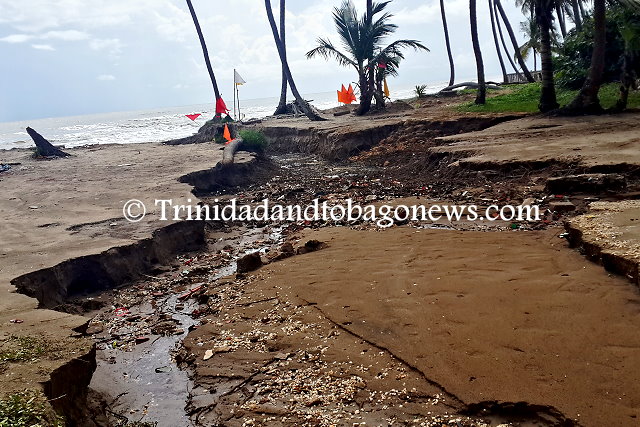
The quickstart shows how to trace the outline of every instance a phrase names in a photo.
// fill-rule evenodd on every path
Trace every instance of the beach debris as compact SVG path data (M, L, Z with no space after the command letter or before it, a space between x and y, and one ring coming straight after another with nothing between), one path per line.
M141 344L149 341L149 338L144 336L139 336L135 338L135 343L137 344Z
M303 247L298 248L297 253L299 255L317 251L325 248L329 246L325 243L317 240L310 240L305 243Z
M555 201L549 203L549 209L553 212L559 213L563 213L570 212L576 210L576 206L571 202L569 201Z
M617 191L625 189L627 185L627 181L625 176L621 174L609 174L598 173L594 174L589 174L571 175L558 177L554 177L547 179L546 186L546 190L551 193L560 193L571 194L577 192L592 192L596 193L606 191Z
M256 252L256 253L249 254L242 257L237 260L237 272L242 274L243 273L247 273L259 269L263 264L260 254Z
M11 166L7 164L0 164L0 173L2 172L9 171L11 168Z
M169 366L165 366L157 368L155 370L156 373L168 373L172 371L172 368Z
M203 360L205 361L210 359L214 354L213 350L209 349L210 350L206 350L205 355L204 353Z
M204 285L200 285L182 294L177 298L180 300L184 300L190 298L200 291L204 290Z
M12 319L9 321L10 323L19 324L24 323L24 321L20 319Z
M41 157L45 158L54 157L66 157L70 156L69 154L64 152L58 148L54 146L46 139L32 128L28 127L27 126L26 130L29 135L33 140L36 146L35 157Z

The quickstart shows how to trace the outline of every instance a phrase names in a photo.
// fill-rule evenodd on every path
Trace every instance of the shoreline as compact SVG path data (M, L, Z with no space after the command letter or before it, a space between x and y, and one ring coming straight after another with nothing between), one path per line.
M411 120L407 120L406 113L398 113L396 117L392 117L381 121L375 119L367 120L367 124L359 128L358 127L352 128L342 134L353 140L357 140L357 135L362 134L368 127L373 128L385 126L384 120L397 121L402 122L402 126L385 132L376 136L367 148L374 148L363 153L361 149L358 156L352 157L352 152L346 152L336 157L344 161L351 157L350 163L356 166L356 170L358 174L364 174L368 173L379 174L384 177L383 181L390 185L391 190L386 190L382 188L374 191L382 192L387 197L393 198L403 194L406 196L415 195L414 183L416 184L427 175L414 177L405 174L403 185L390 184L395 181L398 181L400 176L409 168L407 164L403 165L403 162L406 158L402 151L409 153L413 151L414 155L409 157L416 157L416 153L421 160L425 155L427 159L435 159L433 152L437 153L441 150L448 150L447 154L454 154L460 151L466 155L470 150L464 146L466 140L472 139L475 140L481 139L483 134L489 135L489 138L500 142L499 135L507 135L504 141L518 140L517 135L526 135L526 126L518 128L522 121L510 122L495 127L491 127L488 131L480 131L480 135L476 134L464 135L454 137L452 142L448 140L452 138L445 138L441 140L434 138L442 135L424 133L422 128L427 129L433 125L434 121L424 117ZM153 143L144 147L134 144L130 146L115 145L107 147L103 146L95 146L77 151L73 150L77 157L71 161L85 160L89 157L95 155L96 167L104 161L104 157L99 156L106 153L122 151L122 162L114 160L112 165L108 168L104 167L103 171L88 167L85 172L78 171L74 171L74 177L73 188L69 191L65 191L65 194L72 194L75 192L83 193L88 191L87 182L100 181L98 178L110 172L112 174L114 169L118 170L118 165L124 165L128 164L133 153L137 151L144 151L153 162L141 171L145 182L153 188L161 189L164 194L168 188L176 192L176 196L183 197L189 196L195 198L190 192L194 190L191 186L179 183L178 178L185 175L184 171L188 169L193 172L200 167L199 164L204 164L211 165L211 161L202 159L203 155L208 158L215 158L218 152L216 147L211 147L205 144L200 144L176 148ZM49 229L66 228L64 233L69 233L69 229L75 225L80 225L82 226L71 231L72 235L81 238L88 238L92 240L96 236L106 233L107 236L112 232L110 223L113 219L118 217L119 213L115 211L106 215L102 213L98 214L105 217L96 222L88 219L99 219L97 218L89 218L94 215L90 209L78 217L71 220L67 217L61 216L60 208L47 209L47 213L57 217L50 221L48 220L40 224L37 219L44 219L34 215L43 211L40 207L37 209L27 209L30 215L34 217L31 223L37 225L47 225L43 223L47 222L49 226L36 229L47 235L52 231ZM22 184L18 184L18 190L21 194L34 196L33 189L38 187L37 181L41 179L44 183L51 182L59 182L63 174L68 172L60 171L57 167L61 165L65 165L66 160L60 160L49 162L38 162L24 158L22 159L24 164L19 166L30 166L25 170L12 170L9 174L18 173L33 173L38 174L42 172L29 172L34 170L34 167L40 167L49 170L50 175L35 175L32 181L32 187L25 188ZM463 173L456 182L455 174L450 177L451 182L449 187L437 188L425 191L419 196L454 201L459 198L460 193L459 188L469 187L468 182L469 176ZM602 151L595 150L588 152L584 157L586 160L584 168L605 167L611 169L620 164L615 158L612 160L602 156ZM506 186L511 185L508 183L516 183L523 192L530 191L541 195L545 193L544 186L544 180L540 180L537 184L538 188L526 190L522 183L510 176L506 175L489 177L486 182L493 182L498 193L502 191L500 180L504 178ZM172 175L175 179L174 182L170 179L160 182L153 181L154 173L158 173L163 176L167 177L166 162L174 159L179 158L183 161L180 166L176 165L171 170ZM116 240L121 239L129 233L133 232L133 229L122 229L122 235L114 240L112 236L103 247L105 251L122 244L120 242L128 241L126 237L122 240ZM32 331L33 324L27 320L23 327L8 323L8 317L5 320L2 324L9 325L4 328L12 333L23 331ZM316 126L302 120L300 125L296 124L290 128L299 139L300 137L300 129L307 127ZM14 267L8 270L4 269L2 271L3 281L13 281L14 277L9 278L9 276L16 275L15 271L20 271ZM17 155L25 153L11 151L9 156L6 151L2 153L3 163L5 158L16 159L21 157ZM586 211L586 203L582 204L581 200L589 197L580 196L578 200L573 200L576 204L578 211L582 210ZM483 190L471 189L471 197L481 198L482 191L494 191L492 190ZM389 153L394 153L393 149L398 155L398 159L384 167L384 163L390 160ZM542 129L532 129L532 133L541 139L540 132L547 132L548 136L551 131ZM63 250L59 249L55 252L64 257L73 257L74 252L66 251L63 255ZM509 158L500 159L494 155L494 162L509 165ZM80 206L94 204L96 203L81 198L77 200ZM138 186L140 182L134 178L125 178L127 176L118 178L124 182L135 182ZM77 250L77 255L87 254L87 247L82 245ZM555 146L552 138L548 148L555 150L562 150L562 146ZM16 264L15 261L10 261L4 253L3 259L18 265L25 262L30 258L24 258ZM50 313L58 313L45 310L36 310L35 312L46 317ZM0 180L11 180L11 175L3 172L0 176ZM123 195L108 197L107 203L111 203L116 199L122 199ZM23 228L18 231L16 235L29 235L27 229ZM439 175L434 176L436 182L440 179L447 178L446 174L442 173ZM292 140L286 143L289 149L299 143ZM133 240L139 240L143 233L138 229ZM329 138L335 138L336 132L329 129L325 135L333 135ZM531 121L544 121L549 119L532 118L534 119L525 119L524 122ZM369 192L372 188L363 187L361 196L368 195L363 193ZM566 129L566 132L579 132L579 127ZM629 125L622 131L627 132L633 131L633 127L626 122ZM571 156L568 157L568 161L575 162L575 154L571 152ZM57 237L49 237L55 241L54 247L60 243ZM309 179L312 179L314 174L318 172L313 170L309 172ZM432 145L420 143L419 140L434 142ZM438 111L428 113L433 117L438 117ZM457 117L451 117L450 121L460 120L459 114ZM515 125L516 127L511 136L509 136L509 131ZM275 268L281 270L283 267L279 264L274 264ZM26 199L24 205L28 208L31 202ZM583 123L583 126L594 126L593 122L589 123ZM155 160L153 157L159 154L164 157ZM287 121L280 125L281 121L278 125L287 128ZM47 203L47 198L42 196L43 205ZM369 165L359 170L359 162L363 165ZM491 156L491 146L487 146L487 151ZM292 201L296 201L295 192L289 197L293 197ZM12 294L25 301L27 300L17 294ZM6 304L6 308L12 304L10 299ZM272 138L276 137L280 138L283 136L277 133ZM592 163L601 158L599 165ZM11 197L23 197L19 196L8 195L7 199L11 199ZM457 173L467 167L468 162L465 166L460 168ZM406 141L402 141L402 135L406 135ZM125 169L131 169L131 166L121 166ZM43 331L48 332L48 327L44 326ZM70 221L77 221L82 224L74 224ZM615 122L612 126L619 126L619 122ZM442 122L444 118L440 117L437 121ZM632 186L635 185L635 181L628 183ZM94 209L96 214L103 211ZM166 154L169 153L179 153L179 157L174 154ZM331 126L340 126L339 122ZM322 175L316 177L316 179L322 179ZM32 302L29 302L30 307L34 307ZM608 150L610 150L609 146L603 145ZM59 319L68 318L65 316L59 317ZM91 175L91 180L85 179ZM89 197L90 193L86 195L81 197ZM7 216L7 210L2 214ZM322 257L322 251L317 254ZM318 138L317 134L311 138ZM328 137L326 136L319 139L325 138L325 142ZM88 218L81 218L83 214ZM21 224L18 220L14 224ZM6 312L9 316L13 312ZM54 225L57 220L60 224ZM537 155L534 151L532 157ZM632 113L629 117L635 117ZM480 149L486 149L481 145ZM473 166L469 170L474 171ZM540 171L544 172L544 166ZM59 218L65 218L61 222ZM9 223L4 222L5 227ZM528 127L536 126L529 124ZM530 160L535 163L536 159ZM336 142L332 141L334 147ZM34 261L27 261L30 263L36 262ZM606 118L601 121L606 122ZM440 159L447 158L441 156ZM630 160L627 155L626 160ZM261 184L256 184L258 188ZM51 206L56 206L53 202ZM130 234L128 240L131 241ZM324 156L330 158L333 156ZM85 178L82 178L84 172ZM596 271L596 268L590 271ZM575 122L580 123L577 119ZM318 152L322 153L322 149ZM302 257L306 259L306 255ZM316 255L308 255L312 257ZM603 270L601 274L605 274ZM348 168L343 171L348 171Z

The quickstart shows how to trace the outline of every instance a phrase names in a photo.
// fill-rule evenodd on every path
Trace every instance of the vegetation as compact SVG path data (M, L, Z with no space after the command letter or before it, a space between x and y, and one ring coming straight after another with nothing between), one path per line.
M531 84L514 85L504 86L507 90L497 91L488 97L485 105L476 105L473 103L467 103L458 107L458 111L469 112L491 112L495 113L512 112L520 112L533 113L538 111L538 102L541 92L541 87L540 83L533 83ZM600 100L604 108L612 108L616 105L619 95L619 84L611 83L603 86L600 91ZM557 94L558 102L562 105L567 105L578 94L578 90L574 90L559 88ZM629 97L629 103L628 108L640 108L640 92L632 92Z
M27 336L10 336L0 347L0 362L26 362L34 360L47 352L48 344L44 338Z
M318 56L335 59L340 65L354 68L358 74L358 84L360 91L360 104L357 111L358 115L366 114L371 108L372 101L375 96L378 108L384 108L384 100L382 82L387 75L396 75L400 62L404 57L403 48L428 51L428 49L418 41L405 39L395 41L385 46L385 39L397 30L397 25L390 23L392 15L385 11L390 1L379 3L370 3L365 14L361 18L351 1L345 1L340 7L336 7L333 14L335 25L345 51L339 50L330 40L321 38L317 40L318 46L307 53L307 58L312 58Z
M40 393L33 391L25 391L9 395L0 401L0 427L64 427L65 423L63 418L55 414L53 410L49 407L44 396Z
M268 142L265 136L262 132L251 130L239 130L239 136L243 139L242 148L245 150L257 152L263 152L266 148L268 146Z
M418 98L422 98L426 97L426 90L428 86L426 85L416 85L414 91L414 92Z

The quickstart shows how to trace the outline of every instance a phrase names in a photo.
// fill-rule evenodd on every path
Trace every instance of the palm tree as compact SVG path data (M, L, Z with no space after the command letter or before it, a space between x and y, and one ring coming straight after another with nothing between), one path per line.
M502 5L500 0L494 0L500 15L509 35L514 48L516 57L524 75L529 82L533 83L535 80L531 74L519 51L519 46L515 34Z
M637 82L640 75L640 12L640 2L635 2L632 0L623 0L621 3L626 7L626 11L620 24L621 32L625 45L625 55L624 53L620 90L620 96L614 109L616 111L623 111L627 108L630 89L633 88L637 89Z
M541 95L539 107L541 112L546 112L557 109L559 106L557 99L555 87L553 62L552 53L552 39L554 0L535 0L534 7L536 18L540 32L540 45L541 67L542 72Z
M534 16L529 16L526 21L521 23L521 32L525 35L526 41L519 49L519 50L525 62L529 57L533 53L534 67L534 72L537 71L537 55L541 50L541 36L539 27Z
M477 68L478 82L478 90L475 104L482 105L486 103L486 86L484 66L479 40L478 32L476 0L470 0L469 4L470 14L471 33L472 37L473 48L475 55Z
M221 99L218 86L212 66L210 60L207 47L204 38L197 16L192 4L191 0L186 0L189 9L196 28L197 33L200 41L204 56L205 61L211 81L213 86L216 103ZM216 112L215 118L220 118L222 114Z
M492 29L493 36L497 54L499 62L503 76L503 83L508 83L508 77L500 46L496 28L495 12L492 0L488 0Z
M605 66L606 40L606 0L594 0L594 10L593 14L594 24L594 49L590 69L586 80L581 90L575 99L566 107L565 112L572 114L593 113L601 112L602 108L598 97L603 78Z
M563 0L555 0L556 17L557 17L562 37L566 39L567 33L566 26L565 15L563 7Z
M307 102L301 96L293 79L291 71L288 64L285 47L280 36L276 25L270 0L265 0L265 4L268 20L272 30L273 35L282 65L283 70L286 75L288 83L299 107L308 118L313 121L321 121L325 120L313 111Z
M501 44L508 60L519 80L522 76L516 65L509 52L509 50L506 44L501 24L500 19L498 19L498 13L497 6L494 0L493 9L494 15L496 18L496 25L498 29L499 37L501 41ZM517 58L514 54L513 58Z
M288 85L286 72L284 66L282 66L282 77L281 94L278 106L273 115L283 114L286 112L287 96ZM285 58L286 56L286 39L285 24L286 4L286 0L280 0L280 38L285 51Z
M450 68L450 75L449 86L453 86L455 82L455 65L453 56L452 52L447 21L446 17L446 13L444 4L444 0L440 0L440 6L444 32L447 51L449 60ZM495 34L495 26L494 28L494 36Z
M570 0L570 4L572 9L572 13L571 16L574 22L575 26L578 31L581 31L582 27L581 10L580 12L579 4L580 0Z
M318 56L336 59L340 65L353 67L358 72L358 85L360 89L360 103L356 114L362 115L370 111L373 97L375 95L377 70L388 63L391 58L397 61L404 59L403 48L411 48L428 51L426 47L416 40L397 40L383 47L382 41L397 30L397 26L389 22L392 15L384 11L389 1L379 3L371 2L371 13L366 13L362 18L358 17L357 11L351 2L347 0L339 7L334 8L333 17L338 33L346 52L344 53L334 46L331 41L321 38L317 40L318 46L307 53L307 58L312 58ZM374 18L381 13L379 18Z

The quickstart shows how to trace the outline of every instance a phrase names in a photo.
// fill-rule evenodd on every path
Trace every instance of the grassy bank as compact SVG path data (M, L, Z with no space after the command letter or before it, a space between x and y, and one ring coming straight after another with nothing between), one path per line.
M541 90L539 83L516 85L505 86L503 90L489 90L488 97L486 105L475 105L473 102L464 104L458 107L458 110L464 112L528 112L533 113L538 112L538 106ZM613 107L617 102L619 95L619 85L615 83L605 85L601 88L600 95L601 104L605 108ZM574 99L578 91L565 90L558 88L557 93L558 102L562 106L566 105ZM628 108L640 108L640 91L631 91L629 98L629 103Z

